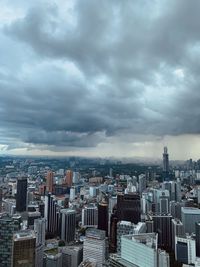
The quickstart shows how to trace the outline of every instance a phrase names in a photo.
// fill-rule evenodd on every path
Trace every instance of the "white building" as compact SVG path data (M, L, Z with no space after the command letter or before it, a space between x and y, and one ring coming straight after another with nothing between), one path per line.
M85 206L82 210L82 226L87 227L97 227L98 225L98 209L96 205L87 205L89 206Z
M98 267L102 267L105 262L106 258L106 244L105 231L100 230L92 228L86 231L86 237L83 244L83 261L91 260L96 262L97 266Z

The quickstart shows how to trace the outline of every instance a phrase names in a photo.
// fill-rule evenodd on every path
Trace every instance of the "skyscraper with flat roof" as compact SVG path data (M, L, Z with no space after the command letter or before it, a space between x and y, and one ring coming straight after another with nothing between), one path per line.
M12 265L12 260L13 242L13 235L16 231L20 230L20 226L21 216L14 216L12 217L5 214L1 214L3 215L0 215L0 266L5 267L11 267Z
M185 233L190 233L188 234L195 233L195 223L200 221L200 209L191 207L182 207L181 210L181 220L183 224L184 232Z
M22 212L26 211L27 201L27 178L25 177L19 177L17 181L17 186L16 203L16 211L21 212Z
M47 174L46 180L46 184L47 192L53 193L53 188L54 180L54 176L52 171L48 171Z
M163 160L163 176L164 180L169 180L169 156L167 147L164 147Z
M30 230L23 230L25 231L20 231L14 234L13 241L13 267L17 267L26 266L34 267L35 265L35 257L36 243L36 239L34 231Z

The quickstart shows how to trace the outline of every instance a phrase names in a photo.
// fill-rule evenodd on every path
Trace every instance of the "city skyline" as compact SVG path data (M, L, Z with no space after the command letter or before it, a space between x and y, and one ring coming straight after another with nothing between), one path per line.
M200 98L199 63L200 52L199 45L199 1L176 0L152 1L123 1L62 1L44 1L40 0L29 2L22 0L15 2L7 0L2 0L0 14L0 54L0 154L27 155L73 156L106 157L139 157L160 158L165 145L169 148L170 159L175 160L198 159L200 150L199 119L200 112L199 103Z

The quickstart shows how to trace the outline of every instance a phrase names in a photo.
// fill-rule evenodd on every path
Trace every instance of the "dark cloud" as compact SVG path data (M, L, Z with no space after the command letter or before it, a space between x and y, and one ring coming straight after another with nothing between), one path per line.
M71 146L75 147L94 146L101 142L106 142L107 137L118 136L124 136L128 133L160 136L167 135L177 135L191 133L200 134L199 118L200 112L199 103L200 99L199 88L199 59L200 55L199 44L200 37L199 30L200 23L198 11L200 6L199 0L189 1L185 0L155 1L99 1L86 0L84 1L74 1L69 13L65 12L61 4L44 5L39 1L25 9L25 15L2 27L1 34L4 41L0 48L1 52L5 51L7 42L10 53L0 60L3 64L0 70L0 114L1 128L6 131L11 143L15 140L29 144L46 145L57 147Z

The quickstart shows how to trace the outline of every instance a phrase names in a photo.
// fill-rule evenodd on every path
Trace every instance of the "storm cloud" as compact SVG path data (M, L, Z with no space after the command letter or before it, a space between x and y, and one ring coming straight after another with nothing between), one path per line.
M123 1L114 0L108 1L79 0L75 1L36 1L30 5L24 0L14 4L10 1L2 0L2 8L0 34L1 41L0 48L1 55L0 60L0 130L1 144L6 145L8 149L15 147L39 147L56 151L69 147L76 149L95 147L103 143L108 143L115 139L133 143L138 142L140 134L145 140L161 138L165 136L180 136L190 134L200 135L200 80L199 76L200 48L200 23L199 14L200 4L198 0L189 1L185 0Z

